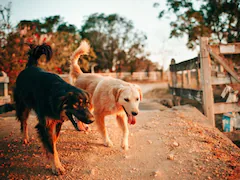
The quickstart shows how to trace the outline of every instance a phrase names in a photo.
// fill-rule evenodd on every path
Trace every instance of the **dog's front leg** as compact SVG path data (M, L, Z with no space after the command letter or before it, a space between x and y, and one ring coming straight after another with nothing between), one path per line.
M126 116L125 114L121 113L122 114L117 114L116 118L119 125L123 132L122 147L124 150L128 150L129 147L128 142L129 131L128 128Z
M49 130L49 134L50 134L52 138L49 140L51 141L51 139L52 139L53 149L53 154L50 155L50 157L52 168L52 172L57 175L59 175L63 174L65 170L60 161L57 150L56 145L57 139L58 139L61 128L62 123L56 123L53 119L52 124L51 126L50 124Z
M45 125L39 123L36 127L38 131L40 138L41 139L45 149L46 149L47 155L47 156L51 162L52 168L52 172L57 175L63 174L65 170L64 169L59 159L58 154L56 147L56 143L61 127L61 123L59 123L54 120L49 120L48 118Z
M107 132L105 126L104 116L100 115L99 115L95 113L94 115L99 131L102 136L104 143L104 144L106 147L110 147L114 145L113 144L109 137Z

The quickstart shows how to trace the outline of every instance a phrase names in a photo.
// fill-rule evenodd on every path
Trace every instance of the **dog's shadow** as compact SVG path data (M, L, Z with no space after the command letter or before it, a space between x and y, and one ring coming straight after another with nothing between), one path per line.
M11 136L1 137L0 144L0 162L3 168L3 172L0 176L0 179L18 179L20 176L23 179L38 179L39 174L44 177L45 176L53 176L49 160L48 160L44 151L41 143L33 127L30 127L31 132L30 137L30 143L23 145L22 134L15 130ZM91 134L91 131L87 134L83 132L77 132L72 128L64 128L60 135L59 139L57 143L57 147L60 158L66 171L71 171L72 166L71 163L72 160L76 160L76 154L81 153L83 158L87 154L97 151L99 149L106 148L106 152L111 149L106 147L96 137L96 136Z
M91 149L92 148L106 147L103 143L99 142L97 142L97 140L93 142L85 141L81 141L81 140L77 142L76 140L72 140L68 139L67 141L63 140L62 141L57 143L57 144L59 151L75 151L83 149L83 150L87 148Z

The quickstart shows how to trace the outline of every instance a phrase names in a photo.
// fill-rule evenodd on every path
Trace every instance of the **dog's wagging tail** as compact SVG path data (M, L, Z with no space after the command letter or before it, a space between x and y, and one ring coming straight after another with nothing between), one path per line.
M90 99L89 94L83 90L75 87L67 83L57 75L52 73L47 72L38 67L38 60L42 54L46 55L47 62L51 60L52 54L52 50L49 45L43 44L43 45L32 47L29 52L29 59L25 69L18 75L16 82L16 86L14 90L14 98L17 118L21 124L21 129L24 135L24 142L28 143L29 139L28 135L27 120L31 110L35 110L38 120L36 127L38 133L52 165L52 170L54 174L63 174L64 169L60 162L56 148L56 144L61 128L63 122L69 119L72 123L76 130L80 130L77 125L78 121L88 124L92 123L94 119L88 108Z

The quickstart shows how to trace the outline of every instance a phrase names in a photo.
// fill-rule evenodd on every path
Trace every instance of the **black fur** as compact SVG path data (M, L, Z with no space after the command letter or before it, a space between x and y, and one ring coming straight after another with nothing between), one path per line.
M47 131L47 130L44 126L39 123L39 124L36 125L36 128L38 133L41 140L44 144L45 148L47 148L48 151L53 154L54 153L53 150L53 145L51 141L48 141L49 138L50 140L50 135Z
M42 54L45 54L46 56L46 60L47 62L50 61L50 60L52 56L52 50L50 46L45 44L44 44L40 46L38 46L30 45L30 49L31 48L29 52L28 51L29 58L28 62L26 66L27 67L33 66L37 66L38 64L38 60Z
M21 131L25 129L27 125L27 119L30 111L33 110L35 111L39 121L38 125L36 127L44 146L48 152L54 154L54 150L53 146L58 136L61 129L61 126L64 120L61 116L63 114L70 119L75 128L79 131L77 124L77 119L84 123L88 124L93 122L93 115L89 112L88 107L89 101L89 96L86 92L71 85L67 83L63 80L57 75L52 73L47 72L37 66L38 64L38 58L43 54L45 54L48 62L51 58L52 54L52 50L50 46L43 44L43 45L35 47L29 51L29 59L25 69L21 72L17 78L16 83L16 87L14 91L14 100L16 104L16 114L17 118L21 123ZM57 136L54 139L52 135ZM72 117L75 116L76 118Z

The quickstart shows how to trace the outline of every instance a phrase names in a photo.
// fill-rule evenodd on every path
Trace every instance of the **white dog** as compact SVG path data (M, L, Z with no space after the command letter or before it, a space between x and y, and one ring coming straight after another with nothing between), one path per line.
M96 74L91 74L83 73L80 68L78 64L79 55L88 54L90 47L86 41L82 41L79 47L74 52L71 57L70 76L72 80L71 82L77 87L85 90L91 94L92 98L91 102L91 106L94 111L93 112L98 128L103 138L105 146L111 146L113 145L109 137L105 127L105 123L104 118L108 115L116 114L116 118L119 125L123 132L122 148L126 150L128 149L128 138L129 132L127 122L130 124L136 124L136 116L139 112L139 104L142 99L142 94L141 90L139 86L134 84L128 83L124 81L110 77L103 76Z

